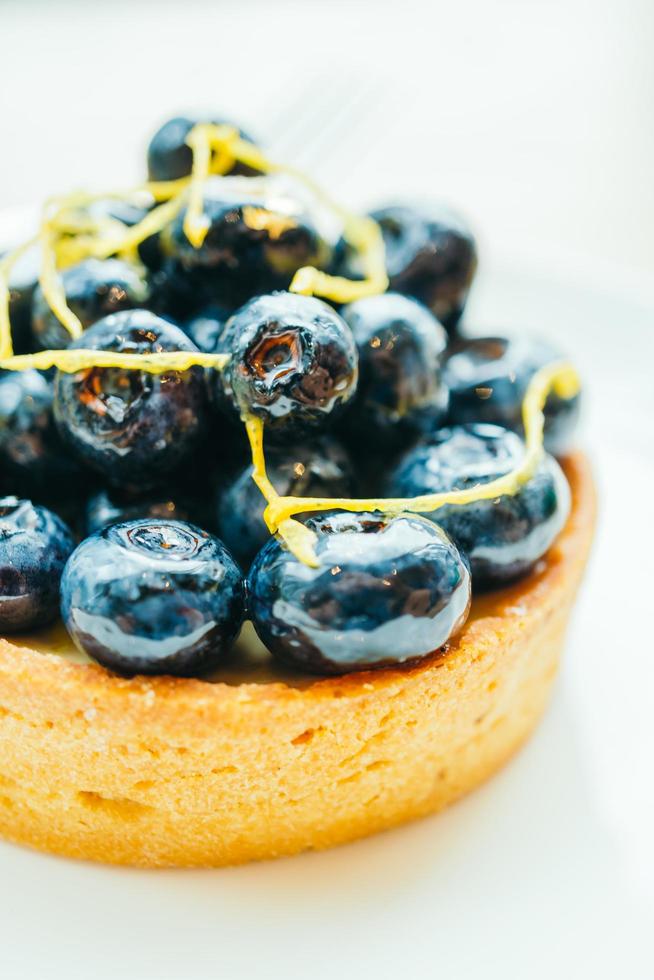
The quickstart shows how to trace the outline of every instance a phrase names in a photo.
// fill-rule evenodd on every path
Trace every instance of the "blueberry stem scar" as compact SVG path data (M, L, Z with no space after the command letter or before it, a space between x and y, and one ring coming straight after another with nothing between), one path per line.
M315 567L317 562L314 533L292 518L297 514L330 510L344 510L354 512L378 511L390 515L433 512L446 505L464 505L486 499L515 494L532 476L543 454L544 406L548 395L553 392L561 397L572 398L580 389L580 379L574 367L566 362L555 362L540 369L531 379L523 401L522 410L525 433L525 452L519 464L497 479L465 489L403 498L331 498L279 496L267 478L263 448L263 422L253 417L245 421L252 454L254 480L267 501L264 518L271 533L278 533L298 560Z

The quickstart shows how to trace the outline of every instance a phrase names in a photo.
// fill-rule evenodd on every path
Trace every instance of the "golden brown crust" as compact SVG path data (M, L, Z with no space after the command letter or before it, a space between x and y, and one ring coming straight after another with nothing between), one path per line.
M75 857L147 866L216 866L329 846L438 810L479 784L502 764L529 734L543 710L556 669L567 621L588 554L594 525L595 497L588 461L578 453L565 466L573 490L573 511L564 532L534 574L516 586L475 600L468 624L449 648L416 666L293 683L226 684L164 677L121 679L94 665L77 663L0 639L0 834L12 840Z

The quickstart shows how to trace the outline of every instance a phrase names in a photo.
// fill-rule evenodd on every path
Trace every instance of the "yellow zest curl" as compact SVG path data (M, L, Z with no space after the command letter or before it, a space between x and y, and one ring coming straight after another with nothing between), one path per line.
M20 371L30 369L44 371L54 367L65 373L74 373L92 368L117 368L127 370L136 370L155 375L159 375L173 371L183 372L194 366L222 370L229 359L228 354L214 354L191 351L176 351L153 353L128 353L86 349L45 350L32 354L10 356L0 360L0 370Z
M299 560L312 567L318 567L319 563L315 554L315 534L303 524L289 516L273 527L268 521L265 511L264 517L272 533L279 531L290 550ZM249 416L244 420L252 454L253 469L252 478L267 502L291 499L280 497L267 476L263 446L263 422L255 416Z
M333 201L314 181L296 169L268 159L257 146L241 138L234 127L226 125L197 124L186 138L193 154L192 175L171 181L151 182L120 192L91 193L78 191L46 203L38 239L43 254L39 280L46 302L73 339L82 334L82 324L67 304L59 270L91 257L103 260L115 254L132 261L141 242L165 229L186 205L184 232L195 247L201 246L209 226L203 211L204 183L210 175L227 173L238 161L261 173L284 173L298 180L342 221L344 238L359 254L365 277L361 282L330 275L310 266L298 269L289 288L298 294L320 296L338 304L385 291L388 286L384 257L384 243L379 227L372 219L353 214ZM79 214L96 202L110 200L133 200L144 195L159 205L131 228L112 218L83 216ZM13 264L28 246L24 245L7 255L0 263L0 354L6 358L12 351L9 323L9 275ZM283 232L291 219L271 215L265 226L273 236ZM257 227L265 227L256 209L250 209L245 217Z
M193 160L189 191L189 202L184 221L184 233L194 247L199 248L203 243L209 228L209 221L203 210L204 185L210 174L225 174L231 169L236 161L231 148L238 137L238 131L231 125L197 124L190 132L186 140L187 145L192 149Z
M193 151L193 167L188 205L183 230L194 247L202 245L208 229L208 221L203 212L203 189L208 176L213 173L224 173L237 160L260 172L286 174L301 182L311 193L340 218L343 224L343 237L359 253L365 279L357 281L327 274L312 266L303 267L296 272L289 288L291 292L309 296L316 295L334 302L343 303L383 292L388 288L383 238L378 225L373 219L354 214L336 203L309 177L295 168L271 161L256 146L241 138L233 127L221 125L199 124L189 133L186 141Z
M130 228L115 220L103 221L104 227L112 229L114 233L104 237L90 236L79 237L69 242L60 242L57 248L62 249L67 264L72 264L91 257L103 260L115 254L129 261L134 261L138 246L148 238L162 231L176 216L183 207L185 195L180 195L151 210L142 220Z
M65 293L57 268L56 255L56 233L50 221L46 218L43 222L39 236L42 254L39 284L48 305L74 340L80 337L83 331L82 323L72 310L67 305Z
M271 487L266 474L263 452L262 422L249 420L247 426L253 461L255 479L267 502L264 518L271 533L279 533L289 549L299 560L315 566L317 562L315 551L316 535L306 527L302 538L297 537L294 529L292 535L286 536L287 522L295 515L307 512L317 512L336 509L354 512L381 512L388 515L397 515L403 513L432 513L446 505L460 506L505 495L514 495L533 475L543 455L544 407L548 395L552 392L563 398L572 398L578 391L581 383L573 366L565 362L558 362L543 367L531 379L522 406L525 435L525 453L517 466L497 479L465 489L430 494L409 498L330 498L281 496L272 489L272 493L266 492L266 487Z

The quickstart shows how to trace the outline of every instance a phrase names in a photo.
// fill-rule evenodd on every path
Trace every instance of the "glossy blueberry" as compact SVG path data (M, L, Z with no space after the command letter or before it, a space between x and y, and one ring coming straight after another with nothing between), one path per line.
M187 115L173 118L164 123L156 132L150 142L147 153L148 173L150 181L164 181L173 180L190 175L192 167L192 151L186 143L186 139L194 126L200 123L213 123L219 125L225 124L233 126L239 131L239 136L253 143L252 138L232 121L220 116ZM248 174L254 171L237 162L229 172L235 174Z
M386 249L386 262L391 289L414 297L426 305L450 333L455 330L462 314L477 266L477 253L475 240L470 230L460 217L445 209L429 205L415 206L402 204L381 208L371 213L381 227Z
M190 517L188 506L175 494L136 494L118 490L102 489L89 498L85 508L85 533L89 535L105 527L121 522L148 518L186 521Z
M291 664L322 673L342 673L418 660L438 650L464 623L470 606L470 580L468 568L454 545L436 525L419 517L407 515L391 518L376 514L339 514L315 516L306 522L318 534L317 553L321 566L312 569L296 560L277 539L271 539L255 559L249 578L251 616L257 633L273 655Z
M205 375L202 368L194 367L186 371L155 375L139 371L114 368L92 368L73 374L56 373L54 413L59 430L67 443L90 466L105 476L112 485L143 490L154 485L195 451L206 433L208 421ZM134 353L197 350L177 326L146 311L134 310L121 312L105 318L89 329L71 347Z
M470 561L475 588L489 588L501 586L526 574L549 548L565 524L570 508L570 493L567 481L556 461L545 454L534 475L516 494L461 505L448 505L426 516L438 523L457 544ZM515 467L524 456L524 444L518 435L498 426L479 424L440 430L429 441L418 445L408 452L390 478L387 495L407 497L467 488L490 482Z
M203 244L197 248L189 241L184 230L185 210L177 217L161 240L168 257L156 284L162 308L181 319L187 319L205 305L218 305L234 309L252 297L278 289L287 289L296 271L303 266L327 267L332 262L334 238L323 229L319 214L294 183L276 177L250 178L214 178L207 182L204 205L208 228Z
M73 537L69 529L60 518L47 509L14 497L0 498L0 634L36 629L52 621L57 615L59 599L59 582L67 559L74 547Z
M501 425L522 433L522 404L529 382L538 369L546 365L564 359L562 354L546 342L527 338L483 337L457 341L445 361L444 378L450 390L450 419L452 423L485 422ZM579 416L579 395L567 400L551 394L545 406L545 445L548 451L556 455L562 455L569 446Z
M102 665L121 673L173 674L183 676L201 673L217 665L238 634L244 615L244 582L235 562L220 540L191 524L172 520L146 519L119 523L99 531L81 543L67 562L61 585L61 615L75 644Z
M333 439L323 437L310 443L300 443L289 446L270 446L266 452L267 473L275 489L282 495L342 497L354 495L356 488L351 462L343 448ZM257 553L269 539L270 535L262 516L266 501L252 479L252 466L248 464L237 469L218 490L217 499L218 533L244 569L248 568Z
M218 306L209 306L199 312L183 325L184 330L199 350L208 353L215 353L220 351L220 341L226 323L232 311Z
M89 476L63 444L55 426L52 411L54 395L53 382L43 374L34 370L0 373L0 466L7 489L40 502L53 502L80 498L89 487Z
M253 299L230 317L221 341L231 357L219 380L219 394L241 415L253 414L262 418L271 432L295 433L326 425L331 415L347 403L356 390L358 354L350 328L332 308L318 299L282 292Z
M434 428L442 418L447 405L447 392L441 380L441 359L446 343L446 332L428 309L416 301L397 293L388 293L359 300L341 309L341 314L352 330L359 356L359 377L356 396L350 404L343 426L348 439L365 448L374 440L375 451L399 449L424 428Z
M40 268L40 258L38 249L34 248L27 251L13 266L9 279L9 313L14 353L19 354L30 353L34 348L34 342L32 332L32 306L33 298L37 285Z
M34 346L31 325L31 312L33 295L37 284L35 282L25 285L10 285L9 294L9 317L12 335L13 353L18 354L24 354L32 352Z
M149 290L145 280L136 267L118 259L101 260L87 259L64 270L61 277L67 304L77 316L85 329L109 314L142 306L148 302ZM34 292L32 326L37 345L44 349L60 349L70 345L70 335L50 308L39 285Z

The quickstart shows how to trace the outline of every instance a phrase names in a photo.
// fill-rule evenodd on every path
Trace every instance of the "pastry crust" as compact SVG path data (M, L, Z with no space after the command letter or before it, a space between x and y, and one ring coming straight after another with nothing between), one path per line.
M477 786L507 760L531 732L544 708L556 671L569 615L590 549L595 515L594 487L588 461L579 453L564 462L573 493L573 511L564 532L533 574L515 586L474 600L470 619L453 644L418 665L323 679L232 684L163 677L121 679L96 666L40 652L0 638L0 834L11 840L68 856L143 866L219 866L331 846L437 811Z

